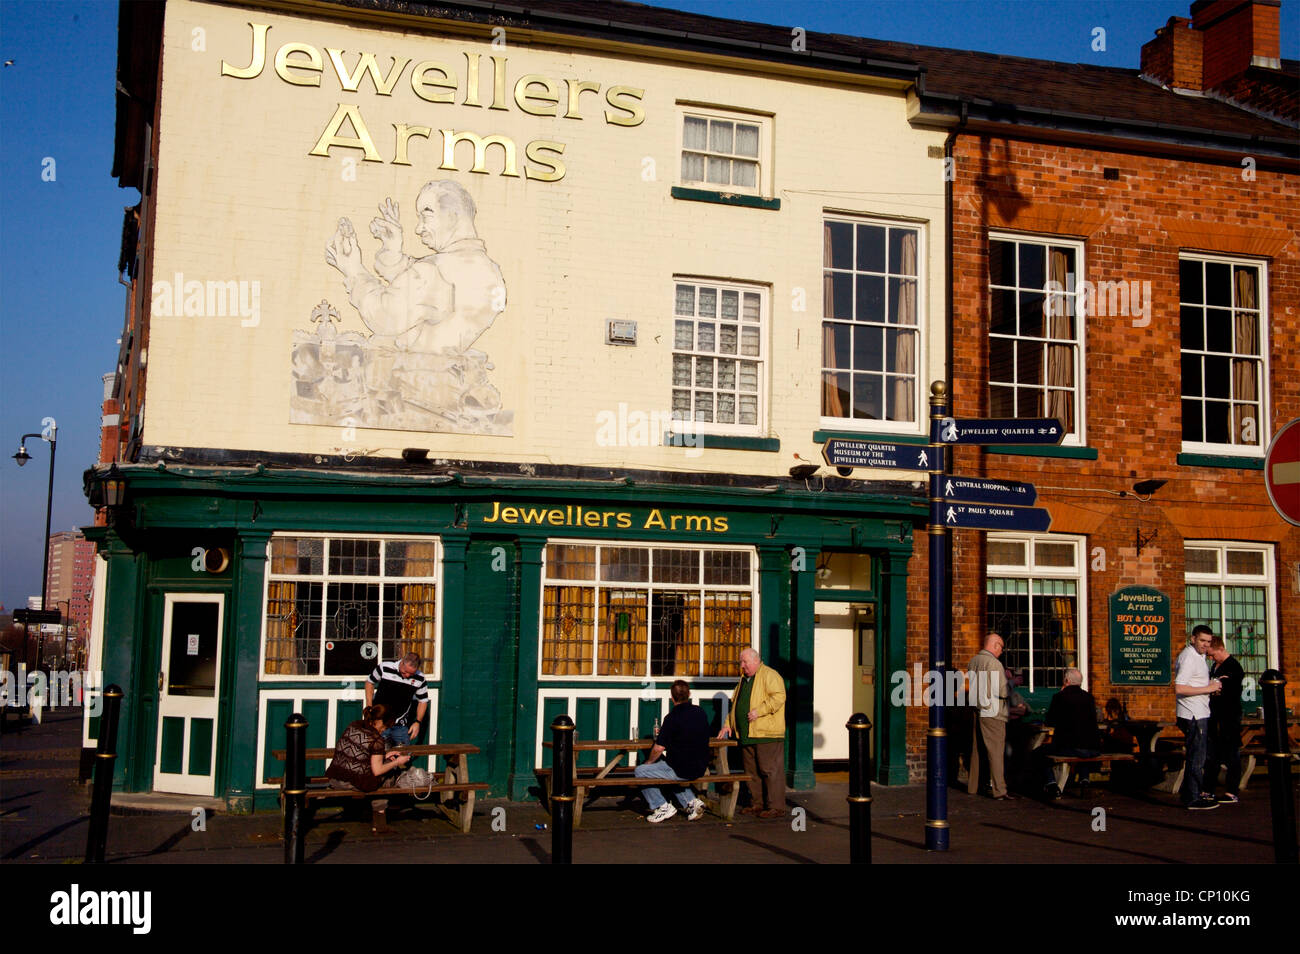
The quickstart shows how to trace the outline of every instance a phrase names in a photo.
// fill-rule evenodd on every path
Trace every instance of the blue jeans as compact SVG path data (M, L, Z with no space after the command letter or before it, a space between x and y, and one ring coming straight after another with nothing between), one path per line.
M1184 804L1188 804L1201 798L1203 793L1203 779L1207 750L1209 719L1190 720L1183 718L1177 718L1177 725L1184 732L1186 756L1183 784L1180 790L1180 796Z
M637 778L644 778L678 779L678 777L664 759L636 766L634 773ZM650 809L655 810L665 803L666 798L658 787L646 787L643 792ZM696 796L690 786L674 791L674 795L683 810L688 810Z
M392 747L410 744L409 727L403 724L396 724L388 728L382 733L382 737L388 746Z

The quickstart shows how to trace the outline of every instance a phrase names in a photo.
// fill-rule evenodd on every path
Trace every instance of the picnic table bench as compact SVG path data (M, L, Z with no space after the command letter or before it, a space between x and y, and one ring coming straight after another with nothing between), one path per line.
M615 752L604 766L577 766L575 757L573 785L575 790L574 827L580 826L584 802L602 797L601 789L691 786L702 797L709 809L730 821L734 818L741 783L754 780L748 773L731 771L727 763L727 751L738 743L733 739L710 739L713 758L709 773L696 779L682 780L639 778L634 775L633 753L650 750L655 744L653 739L623 740L574 740L573 752ZM553 770L539 767L536 774L542 786L546 809L550 812ZM715 787L716 795L710 796L707 789L711 785ZM543 742L544 748L552 748L553 742ZM620 766L626 756L626 766Z
M372 792L329 787L325 776L309 777L304 795L304 807L309 819L315 803L325 800L389 798L404 795L424 796L437 795L436 805L462 832L469 833L476 793L489 789L488 784L469 781L468 756L480 753L480 748L470 744L401 745L389 751L417 757L426 756L444 758L443 781L416 789L384 786ZM308 748L305 753L306 761L333 759L334 748ZM284 810L284 776L267 779L280 785L280 807ZM283 762L287 751L279 748L272 752L273 757ZM442 796L460 793L460 799L449 799ZM430 772L436 780L439 772Z

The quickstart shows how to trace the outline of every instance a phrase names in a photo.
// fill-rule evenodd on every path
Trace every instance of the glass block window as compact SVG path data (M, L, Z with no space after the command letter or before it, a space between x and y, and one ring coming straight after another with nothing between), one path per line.
M1061 688L1065 668L1081 666L1085 638L1080 619L1083 585L1081 569L1082 538L1053 535L1014 536L989 534L986 574L986 629L1000 632L1004 638L1003 665L1022 674L1028 691Z
M1256 263L1185 256L1180 260L1180 314L1182 429L1185 448L1260 454L1267 445L1265 330L1267 326L1264 265Z
M759 287L706 283L678 278L675 283L672 379L672 419L695 422L696 429L722 433L752 433L761 431L764 425L766 291Z
M826 218L823 224L823 339L821 413L824 419L898 423L913 431L918 420L920 323L924 282L923 252L919 227Z
M1069 442L1076 443L1081 431L1082 377L1081 350L1083 328L1081 298L1082 245L1007 237L989 238L989 296L988 375L990 418L1056 418L1062 422Z
M411 651L420 654L427 674L437 670L439 543L436 537L377 537L277 534L270 541L263 637L263 672L265 676L364 677L371 672L379 659L392 659Z
M1204 624L1224 639L1227 649L1240 663L1248 678L1253 678L1257 688L1259 675L1276 663L1274 560L1271 546L1207 541L1186 541L1185 546L1185 621L1187 638L1195 626ZM1257 695L1254 701L1243 699L1243 707L1252 709L1258 705Z
M757 194L763 187L763 156L766 121L759 118L746 119L688 111L683 115L681 166L681 181L685 184L699 185Z
M541 676L657 678L736 677L740 651L755 644L754 611L757 587L757 558L751 548L708 548L681 546L611 545L577 542L551 542L545 550L541 644Z

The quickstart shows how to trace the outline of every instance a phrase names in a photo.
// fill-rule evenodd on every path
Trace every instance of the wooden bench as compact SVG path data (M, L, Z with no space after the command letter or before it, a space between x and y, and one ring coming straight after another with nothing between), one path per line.
M416 789L385 786L371 792L332 788L324 776L309 777L304 795L304 805L309 819L316 802L338 799L389 799L400 796L438 796L434 803L462 832L469 833L476 794L489 788L488 784L469 781L468 755L480 754L479 748L469 744L438 744L434 745L406 745L389 750L417 758L424 756L434 757L441 756L444 760L443 781ZM333 759L333 748L312 748L305 751L306 761ZM284 808L284 778L267 779L279 784L282 812ZM286 751L281 749L272 751L273 757L284 762ZM454 800L442 796L461 792L462 798ZM430 772L436 780L439 773Z
M1064 792L1074 766L1081 764L1104 764L1108 766L1115 762L1129 762L1134 763L1138 761L1138 756L1133 754L1119 753L1103 753L1091 757L1059 756L1053 755L1047 757L1052 766L1053 775L1059 791Z
M702 797L709 809L729 821L734 819L741 783L754 780L745 772L732 772L727 765L727 751L738 743L734 739L710 739L713 760L708 774L696 779L682 780L637 778L631 764L633 753L650 750L654 744L652 739L629 740L575 740L574 790L575 794L574 827L580 826L584 803L602 797L601 788L620 789L655 787L692 787ZM576 753L588 751L617 753L603 766L576 766ZM536 774L542 786L545 803L549 813L553 776L552 769L538 768ZM715 786L716 795L709 795L708 786ZM625 756L628 760L628 766L618 768ZM545 742L543 747L552 748L552 742Z

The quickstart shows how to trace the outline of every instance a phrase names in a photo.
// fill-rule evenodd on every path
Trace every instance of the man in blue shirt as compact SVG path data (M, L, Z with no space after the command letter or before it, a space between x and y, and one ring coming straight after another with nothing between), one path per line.
M647 762L635 768L637 778L694 779L703 776L709 763L709 748L710 726L708 718L701 708L690 702L690 688L684 680L676 680L669 691L674 707L664 720ZM658 787L648 787L643 792L652 811L646 819L651 823L657 824L677 814L677 810ZM705 811L705 803L687 785L673 793L690 820L697 820Z

